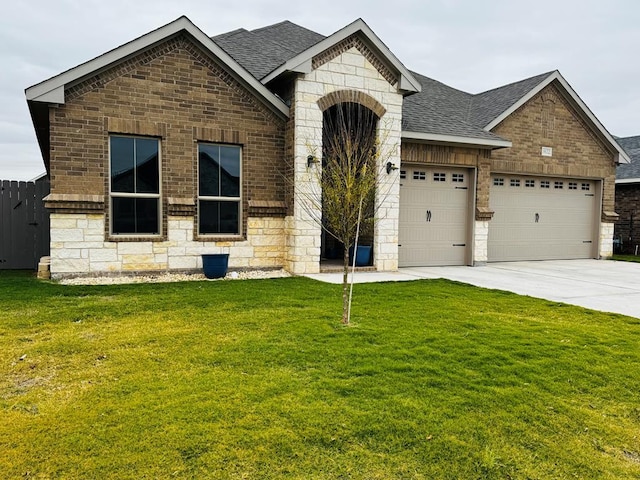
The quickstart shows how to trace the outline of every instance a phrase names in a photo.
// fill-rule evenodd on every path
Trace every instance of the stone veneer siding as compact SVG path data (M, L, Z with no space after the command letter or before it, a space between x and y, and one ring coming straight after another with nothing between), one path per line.
M230 265L234 267L282 267L284 263L285 182L283 172L285 119L272 111L212 60L184 33L149 49L111 69L100 73L66 90L66 104L50 108L51 197L47 203L52 212L51 235L52 274L79 274L123 270L144 271L199 268L201 253L231 252ZM109 235L109 134L153 136L160 139L162 234L154 238L114 237ZM229 143L242 146L242 234L236 237L199 237L194 228L197 200L197 142Z
M366 97L371 97L369 108L378 103L385 111L379 122L379 135L384 163L390 161L399 167L402 106L402 95L398 93L396 83L391 84L388 80L388 70L381 68L382 62L368 60L373 55L358 39L344 42L334 50L313 60L315 68L311 72L296 79L295 88L290 107L292 118L296 118L292 141L293 171L293 207L286 224L287 236L286 266L292 273L318 273L321 253L321 229L317 221L322 215L314 198L319 199L319 164L307 169L307 156L312 155L320 159L322 150L323 109L335 102L330 99L362 98L360 103L367 105ZM398 258L397 236L399 207L399 183L398 170L387 176L381 161L378 191L379 210L374 235L374 264L377 270L396 270Z
M619 215L619 218L615 225L615 238L622 239L622 253L635 253L636 246L640 244L640 183L634 184L616 184L616 211Z
M284 259L284 218L250 218L247 227L247 240L209 242L194 240L194 216L168 216L168 239L160 241L117 242L104 240L105 214L67 214L53 213L51 217L51 251L51 269L53 278L83 274L94 274L126 272L194 271L202 268L201 255L207 253L229 253L229 268L254 269L283 267Z

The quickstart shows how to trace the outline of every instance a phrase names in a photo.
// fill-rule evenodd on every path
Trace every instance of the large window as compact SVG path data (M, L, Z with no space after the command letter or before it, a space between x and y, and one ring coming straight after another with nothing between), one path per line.
M134 137L110 136L110 189L111 211L111 233L117 235L152 235L160 233L160 179L159 156L159 143L158 139Z
M237 146L206 144L198 144L198 176L199 180L198 195L198 232L202 235L239 235L241 231L241 149Z

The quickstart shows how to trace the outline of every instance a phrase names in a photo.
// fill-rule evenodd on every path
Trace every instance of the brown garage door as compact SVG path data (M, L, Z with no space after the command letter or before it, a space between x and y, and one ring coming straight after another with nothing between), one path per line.
M488 261L506 261L593 258L597 246L595 228L598 209L597 205L596 184L593 180L500 175L493 175L490 193L490 205L495 214L489 224Z
M446 167L406 166L401 167L399 229L399 266L465 265L467 256L469 198L471 190L469 170Z

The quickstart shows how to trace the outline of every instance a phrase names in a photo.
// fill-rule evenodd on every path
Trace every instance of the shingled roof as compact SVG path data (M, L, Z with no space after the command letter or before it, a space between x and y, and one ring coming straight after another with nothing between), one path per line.
M548 84L555 82L566 92L570 101L618 153L618 160L623 163L628 161L626 154L601 124L558 71L548 72L476 94L471 94L451 87L423 75L408 71L380 41L384 52L403 73L402 81L411 76L409 88L404 90L402 138L481 145L493 147L510 147L510 142L491 132L493 128ZM250 31L241 29L212 37L213 41L251 74L265 85L287 69L290 62L294 72L305 56L313 56L327 43L347 30L365 32L375 42L379 41L362 20L359 20L328 37L287 21Z
M497 135L483 130L482 125L475 125L469 122L468 115L473 96L465 92L453 88L425 76L412 72L415 77L420 83L423 91L404 98L403 111L402 130L411 134L422 133L473 138L491 140L502 140Z
M311 47L326 37L288 21L284 21L273 25L250 31L243 29L239 29L212 37L212 40L224 50L257 79L261 79L288 60Z
M534 89L550 76L554 72L548 72L477 94L473 96L469 110L468 120L473 124L485 127Z
M617 167L616 176L616 181L619 183L629 183L636 182L640 183L640 136L631 136L633 137L619 138L617 140L618 144L625 150L631 159L631 163L627 164L622 164Z

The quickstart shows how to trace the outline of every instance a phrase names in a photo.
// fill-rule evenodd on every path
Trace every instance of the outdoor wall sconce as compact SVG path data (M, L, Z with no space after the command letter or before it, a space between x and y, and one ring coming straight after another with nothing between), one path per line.
M392 171L397 170L398 170L398 167L390 161L386 163L386 170L387 174L390 174Z
M313 155L309 155L307 158L307 169L308 169L313 165L317 163L318 163L318 161Z

